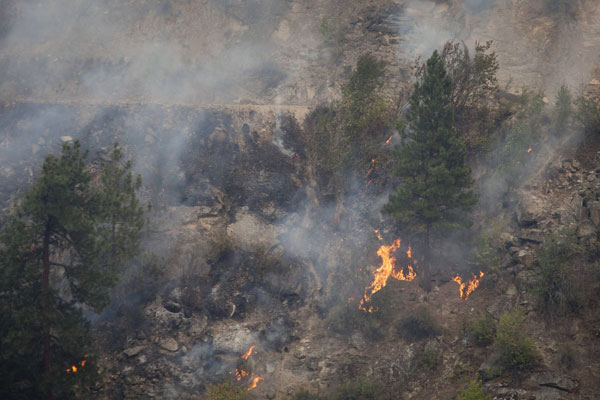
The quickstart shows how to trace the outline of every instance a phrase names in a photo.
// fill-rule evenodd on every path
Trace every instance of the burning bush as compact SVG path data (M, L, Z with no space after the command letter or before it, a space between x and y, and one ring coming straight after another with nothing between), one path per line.
M439 333L439 328L432 315L426 307L419 307L406 316L403 317L399 322L397 326L398 334L404 339L411 342L416 341L435 336Z
M527 336L525 324L526 322L526 316L522 308L518 308L512 312L505 313L501 318L498 325L495 345L501 356L502 363L505 368L515 370L524 370L530 368L536 359L536 355L533 340Z

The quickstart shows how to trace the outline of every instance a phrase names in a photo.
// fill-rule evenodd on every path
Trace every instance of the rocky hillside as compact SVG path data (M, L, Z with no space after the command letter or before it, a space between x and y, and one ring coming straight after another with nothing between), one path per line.
M102 384L94 388L94 398L204 399L207 386L232 379L257 399L288 399L303 390L327 395L344 383L364 380L385 386L393 399L452 399L477 373L495 399L594 399L600 397L599 337L597 266L600 219L600 141L592 139L549 140L532 154L530 178L515 190L496 197L476 214L475 226L496 229L498 265L488 266L477 290L462 298L455 277L471 280L471 254L458 236L443 250L430 292L423 291L416 282L394 281L372 298L379 311L365 314L357 305L382 258L376 252L396 239L396 225L380 212L388 189L355 179L343 214L328 199L317 199L306 163L287 140L299 127L290 122L289 114L301 122L312 107L340 97L340 90L359 56L367 51L386 62L386 88L396 95L411 84L413 62L452 38L467 43L492 40L500 63L499 79L506 92L519 93L524 86L553 93L561 84L597 86L600 7L596 1L502 0L372 0L361 2L334 0L165 0L27 1L0 4L0 94L3 106L0 110L0 204L5 211L33 180L43 156L58 152L61 144L78 138L91 152L91 159L100 162L117 139L144 178L143 198L152 202L151 228L143 247L156 257L140 257L124 275L114 294L113 304L100 315L90 314L98 344L95 350L104 372ZM569 270L582 297L568 317L548 320L535 292L547 277L539 261L549 232L561 231L577 250ZM485 318L494 328L506 313L521 307L528 318L524 329L535 345L536 362L525 371L512 374L501 370L497 349L472 326ZM483 165L477 183L484 182L491 173Z

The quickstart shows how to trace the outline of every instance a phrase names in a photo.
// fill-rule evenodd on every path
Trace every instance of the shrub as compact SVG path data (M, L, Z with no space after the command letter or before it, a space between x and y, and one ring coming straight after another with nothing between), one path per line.
M574 101L576 110L575 115L575 119L586 134L594 134L600 132L600 92L598 90L582 94Z
M573 259L577 252L576 236L570 235L560 240L555 236L550 236L539 251L536 261L540 271L540 278L534 290L539 311L543 315L550 319L563 316L571 312L575 312L580 309L583 303L580 285L576 278L576 274L571 270Z
M439 328L435 322L433 317L427 308L423 307L419 307L408 315L402 318L397 325L397 329L400 336L407 341L415 341L434 336L439 332Z
M498 325L495 345L500 354L502 364L506 369L519 370L524 370L530 368L534 362L536 357L533 340L525 334L526 326L525 328L526 317L522 308L518 308L512 312L504 314L501 318Z
M337 307L330 313L329 320L329 327L332 331L345 336L355 330L359 330L367 340L379 340L383 338L380 321L382 317L379 312L369 313L359 310L356 304L352 303Z
M247 389L236 385L231 382L227 381L220 384L214 385L209 385L207 390L206 395L207 400L249 400L250 398Z
M565 345L560 348L559 353L559 362L560 366L569 370L574 368L576 365L576 354L574 349L569 345Z
M342 385L337 389L334 398L336 400L383 400L385 395L381 385L370 381L362 381L358 382L355 382Z
M416 356L417 360L417 365L422 369L432 371L436 370L440 363L441 359L441 352L435 349L425 347L418 352Z
M572 97L569 89L566 85L562 85L556 95L555 106L552 112L553 132L556 134L560 134L569 127L571 118L573 113L572 101Z
M293 399L294 400L320 400L321 398L316 394L314 394L309 391L305 389L302 389L294 394Z
M477 378L471 380L469 384L463 389L458 392L457 400L492 400L492 397L484 392L482 386L482 382Z
M493 343L496 332L496 325L492 315L486 312L483 316L473 323L471 327L473 338L476 344L481 346L485 346Z

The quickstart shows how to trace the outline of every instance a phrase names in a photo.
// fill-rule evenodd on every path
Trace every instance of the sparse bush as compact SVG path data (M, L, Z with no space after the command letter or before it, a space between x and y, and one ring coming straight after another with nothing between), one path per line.
M492 315L486 312L483 316L473 323L471 328L472 332L473 338L476 344L481 346L485 346L493 343L496 332L496 325Z
M397 330L400 336L407 341L416 341L438 335L439 329L428 309L424 307L419 307L400 320L397 326Z
M482 383L477 377L476 379L472 379L469 383L464 389L460 390L456 400L492 400L491 396L486 394L483 390Z
M516 120L508 126L501 149L499 153L499 166L506 176L506 180L509 186L514 188L519 184L524 176L526 164L530 158L529 152L532 148L536 147L539 142L542 123L542 114L544 106L543 98L544 96L543 92L531 93L525 89L520 97L519 111L517 111Z
M433 371L437 369L440 364L441 360L441 354L438 350L431 348L425 347L419 351L416 356L417 360L417 365L421 368L429 371Z
M216 233L211 238L210 244L210 248L207 254L207 259L210 261L216 262L226 255L230 253L234 249L234 245L232 240L229 235L225 229L214 232Z
M359 310L355 303L336 307L330 314L329 319L329 328L333 331L342 335L346 335L355 330L359 330L367 340L379 340L383 338L381 327L381 316L379 312L369 313Z
M581 286L577 280L577 276L572 269L573 259L577 252L576 236L572 234L560 239L555 236L550 236L539 251L536 261L540 271L540 278L534 291L540 313L549 319L564 316L571 312L577 312L583 305Z
M559 350L559 362L560 366L569 370L573 369L576 365L576 354L574 349L569 345L563 345Z
M268 273L276 272L280 269L282 265L281 260L282 255L273 250L269 248L263 243L257 243L252 250L256 263L256 267L259 274L262 276Z
M302 389L294 394L293 399L294 400L320 400L321 398L319 395L311 393L311 392L305 389Z
M473 264L485 269L486 271L486 282L495 282L498 278L502 262L500 239L498 233L495 231L488 232L482 231L477 237L475 241L474 257Z
M348 383L340 386L336 391L334 398L336 400L383 400L385 394L382 385L374 382L366 381Z
M250 398L247 389L236 385L230 381L226 381L222 383L215 385L209 385L207 390L206 395L207 400L249 400Z
M571 118L573 113L572 101L572 97L569 89L566 85L562 85L556 95L556 101L554 109L552 113L553 131L556 135L563 133L569 127Z
M586 134L595 134L600 132L600 90L594 90L580 95L574 102L576 110L575 115L575 119Z
M524 370L530 368L533 364L536 357L533 340L527 336L525 323L526 321L526 316L522 308L518 308L512 312L505 313L500 319L497 330L495 345L501 356L502 365L507 369L518 370Z

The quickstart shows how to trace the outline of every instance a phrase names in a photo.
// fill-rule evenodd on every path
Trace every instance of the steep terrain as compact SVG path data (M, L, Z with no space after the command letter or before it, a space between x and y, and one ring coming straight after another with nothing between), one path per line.
M284 117L290 114L300 121L317 104L339 98L340 89L360 54L370 52L386 62L386 88L394 95L411 84L413 61L453 38L469 44L492 39L499 58L501 86L513 93L526 86L554 93L560 85L597 85L600 45L600 6L597 1L501 0L430 1L254 0L170 0L28 1L0 4L4 24L0 30L0 177L0 202L4 210L33 181L42 156L58 152L61 143L78 138L90 150L93 161L105 158L113 141L119 140L144 178L143 198L153 202L152 225L144 247L160 256L158 262L136 262L115 291L113 304L101 315L91 315L105 381L95 389L95 398L203 398L206 386L247 371L239 382L248 388L256 377L262 378L250 393L256 398L285 399L302 389L328 394L341 383L365 379L383 383L399 399L451 399L477 372L486 379L485 388L498 399L592 399L600 397L600 377L597 306L598 288L590 289L582 313L551 324L538 311L530 289L536 282L535 252L551 228L571 229L588 256L572 267L574 275L593 265L600 221L600 178L597 172L600 142L563 139L558 145L551 140L532 152L531 178L514 193L493 198L492 211L478 212L475 225L501 224L502 266L481 279L481 286L465 300L460 297L455 275L470 276L469 256L450 246L434 277L434 290L425 293L415 282L394 281L373 298L380 311L369 315L358 309L358 301L378 264L377 248L395 241L395 224L380 213L387 189L373 189L357 178L340 223L334 224L335 206L316 200L304 162L283 140L293 129ZM491 346L476 346L468 327L487 311L496 320L516 306L524 307L539 359L532 369L517 375L492 373L497 359ZM398 326L408 317L427 309L436 328L423 340L408 341ZM560 362L566 347L576 361L570 369Z

